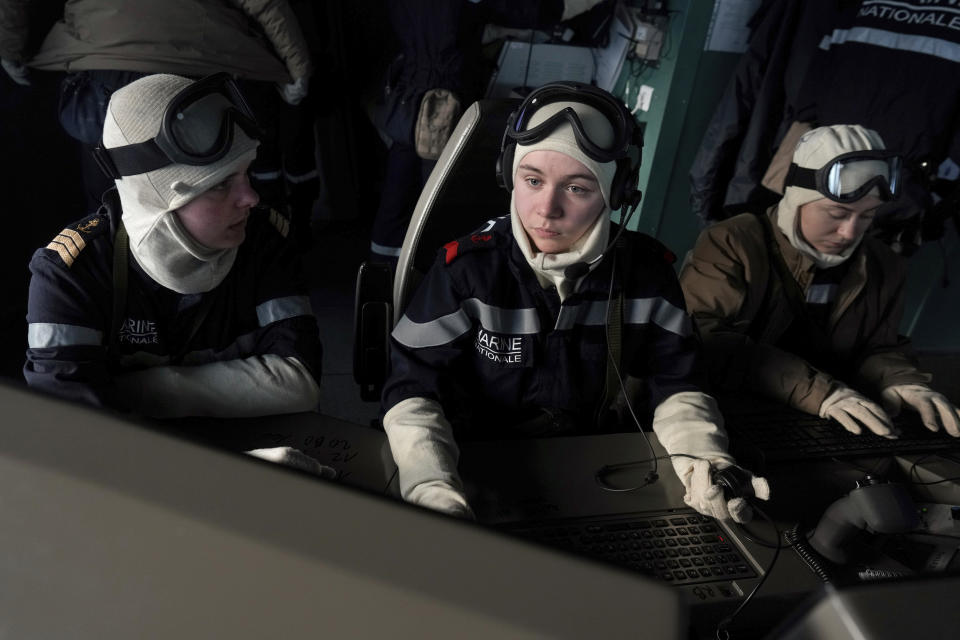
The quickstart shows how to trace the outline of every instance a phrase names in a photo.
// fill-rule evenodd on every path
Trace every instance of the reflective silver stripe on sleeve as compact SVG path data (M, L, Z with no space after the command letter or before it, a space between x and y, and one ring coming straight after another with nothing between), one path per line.
M291 296L280 298L276 298L262 303L255 308L260 326L264 327L271 323L299 316L313 315L309 296Z
M831 46L851 42L928 55L948 60L954 62L960 62L960 44L937 38L924 36L898 33L884 30L865 27L855 27L850 29L835 29L831 35L824 36L818 47L824 50L829 50Z
M89 345L98 346L102 344L103 332L95 329L75 325L52 323L29 323L28 328L28 347L33 348L42 348Z
M486 304L475 298L462 300L460 310L425 323L416 323L404 315L392 332L392 336L400 343L411 348L433 347L449 343L470 330L474 319L486 330L493 333L518 335L538 333L540 327L536 312L534 308L506 309Z
M814 304L827 304L833 300L838 289L838 285L834 283L829 284L819 284L811 285L808 290L806 296L806 302Z
M496 333L507 334L535 334L539 332L540 326L536 310L532 308L506 309L486 304L474 297L463 301L460 307L472 318L478 320L485 330Z
M402 344L410 348L422 348L439 346L450 342L470 330L471 324L470 318L461 310L425 323L417 323L411 320L404 314L392 332L392 337Z
M666 330L681 336L688 336L692 334L692 322L685 311L673 305L664 299L659 297L651 298L625 299L624 318L627 324L644 324L652 322Z
M292 174L284 170L284 176L286 180L294 184L299 184L318 177L318 172L315 170L310 170L305 173L299 174Z
M624 303L624 322L628 324L646 324L652 322L671 332L684 336L692 334L692 326L689 318L685 312L659 297L648 298L626 299ZM599 326L605 324L607 313L607 300L598 300L578 305L562 307L555 326L555 330L569 330L576 324L588 326Z
M371 240L370 248L372 252L381 255L393 257L399 257L402 251L402 247L390 247L378 244L372 241Z

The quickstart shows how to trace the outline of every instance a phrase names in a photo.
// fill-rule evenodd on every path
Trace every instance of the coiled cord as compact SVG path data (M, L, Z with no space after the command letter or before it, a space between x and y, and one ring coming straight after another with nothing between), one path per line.
M810 569L825 583L831 583L832 579L829 573L822 563L819 554L811 548L807 541L805 536L799 532L799 522L783 533L784 537Z

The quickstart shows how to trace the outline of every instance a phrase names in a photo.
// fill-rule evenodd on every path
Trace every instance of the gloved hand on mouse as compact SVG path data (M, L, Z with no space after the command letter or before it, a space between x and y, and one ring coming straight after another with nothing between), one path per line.
M715 400L709 395L698 392L680 392L669 397L656 408L652 427L669 455L673 468L685 488L684 503L704 515L723 520L731 519L737 522L747 522L753 517L753 510L745 497L725 495L722 487L717 484L715 473L735 466L734 459L727 452L727 437L722 427L723 419ZM769 500L770 490L767 480L739 467L736 479L742 493L760 500Z

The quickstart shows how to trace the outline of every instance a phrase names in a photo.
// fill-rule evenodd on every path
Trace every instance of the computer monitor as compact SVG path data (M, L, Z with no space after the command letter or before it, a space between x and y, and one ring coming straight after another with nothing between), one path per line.
M10 637L137 638L202 637L256 638L322 635L332 637L543 637L586 637L641 634L647 638L679 638L686 634L686 613L678 591L636 574L552 551L467 523L236 453L200 445L106 413L43 396L21 387L0 384L3 429L0 440L0 628Z

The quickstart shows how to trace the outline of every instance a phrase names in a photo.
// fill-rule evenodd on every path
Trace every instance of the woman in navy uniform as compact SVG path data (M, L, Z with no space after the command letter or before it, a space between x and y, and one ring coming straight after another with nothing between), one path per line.
M741 498L728 501L712 480L712 470L733 466L715 401L700 390L696 364L698 345L673 268L673 255L653 239L611 224L609 212L622 207L634 209L640 200L636 187L639 164L629 158L643 143L632 117L622 104L605 91L575 83L553 83L533 91L510 118L498 167L503 184L511 193L510 215L492 221L472 234L445 245L392 334L392 370L383 393L383 422L399 472L401 492L405 500L454 515L473 516L457 471L457 438L585 434L609 428L606 410L625 377L641 391L629 394L638 411L649 419L687 489L687 503L707 515L747 520L750 509ZM608 326L622 329L619 358L608 352ZM743 472L759 497L769 493L766 481ZM614 376L607 375L610 360L619 366Z

